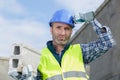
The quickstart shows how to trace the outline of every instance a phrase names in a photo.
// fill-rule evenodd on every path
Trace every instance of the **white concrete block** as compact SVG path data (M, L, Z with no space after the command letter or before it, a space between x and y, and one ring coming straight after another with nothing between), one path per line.
M22 71L22 67L25 66L30 65L28 64L32 65L34 73L36 73L38 64L39 64L40 60L40 51L36 50L33 48L29 46L27 46L23 44L15 44L17 43L13 44L12 49L12 51L9 62L9 70L12 69L17 69L20 73Z

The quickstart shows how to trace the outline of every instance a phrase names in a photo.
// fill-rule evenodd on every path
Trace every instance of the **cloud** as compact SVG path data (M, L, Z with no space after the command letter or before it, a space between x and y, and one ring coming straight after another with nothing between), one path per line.
M51 37L49 32L49 28L47 24L43 22L45 22L46 21L40 22L41 16L42 18L46 17L41 11L41 15L39 12L40 15L35 15L38 13L36 13L33 15L34 14L28 13L26 15L25 11L27 11L24 6L21 5L23 4L18 3L17 0L0 0L0 30L0 56L9 56L11 52L11 47L13 43L19 43L28 44L35 48L40 49L46 45L46 41L50 39ZM15 14L15 18L10 18L5 16L10 16L14 17L14 13ZM24 17L20 18L18 17L22 15L22 16ZM3 15L1 14L5 14L4 13L8 15Z
M66 7L69 9L71 9L75 11L76 12L84 12L82 13L90 11L95 11L97 7L98 9L99 5L105 0L74 0L76 1L70 0L56 0L57 3Z
M41 23L37 21L31 19L31 20L26 19L20 20L9 20L5 18L0 16L0 23L1 21L0 26L1 26L0 33L0 53L1 53L0 55L10 55L11 49L11 45L14 43L19 43L28 44L35 48L40 49L45 46L47 40L49 40L51 38L49 30L49 27L43 23Z
M19 14L24 12L24 9L21 4L16 1L18 0L0 0L0 11L4 11L12 13L16 13Z

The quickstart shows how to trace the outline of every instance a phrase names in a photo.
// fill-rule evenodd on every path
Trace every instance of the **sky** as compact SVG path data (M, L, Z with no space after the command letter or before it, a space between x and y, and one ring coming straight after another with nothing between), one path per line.
M9 57L12 52L12 46L14 43L23 44L30 46L38 50L40 50L44 47L46 47L46 42L50 40L51 40L51 34L50 32L48 23L52 16L55 11L61 9L67 9L72 11L75 13L85 13L90 11L94 11L105 1L103 0L66 0L0 0L0 56L5 56ZM73 33L74 33L81 27L76 27L73 29Z

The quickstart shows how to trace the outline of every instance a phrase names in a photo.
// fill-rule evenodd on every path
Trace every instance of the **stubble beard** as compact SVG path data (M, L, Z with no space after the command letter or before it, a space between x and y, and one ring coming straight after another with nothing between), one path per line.
M70 38L70 37L64 39L66 40L61 40L57 37L55 37L54 36L53 41L56 45L65 46L68 42Z

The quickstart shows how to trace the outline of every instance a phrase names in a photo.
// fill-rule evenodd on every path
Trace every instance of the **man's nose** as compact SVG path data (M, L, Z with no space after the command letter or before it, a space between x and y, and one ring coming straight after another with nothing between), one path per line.
M65 30L63 28L60 33L63 35L65 35Z

